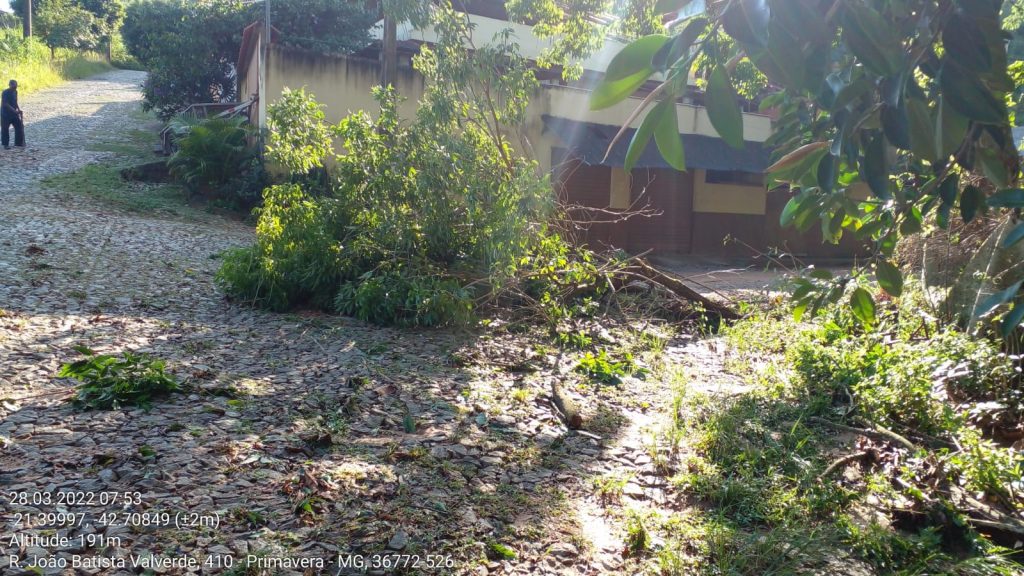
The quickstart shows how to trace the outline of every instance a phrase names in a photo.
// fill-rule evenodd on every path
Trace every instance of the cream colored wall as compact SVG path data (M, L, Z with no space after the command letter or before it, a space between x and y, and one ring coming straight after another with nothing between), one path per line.
M371 93L371 88L380 84L380 67L377 62L363 59L316 55L274 46L271 56L267 83L271 102L279 98L285 88L296 90L302 88L314 95L317 101L324 106L325 117L328 123L335 124L353 112L361 110L373 114L380 109ZM406 119L415 115L418 100L422 97L424 89L423 77L409 69L399 68L396 84L397 91L406 100L399 105L399 113Z
M720 213L731 214L764 215L766 211L766 204L767 194L764 187L727 184L710 184L705 182L706 172L702 169L696 169L694 176L694 198L693 211L699 213Z
M374 113L378 108L369 90L379 83L379 63L355 58L317 56L283 48L274 47L267 78L271 102L276 100L286 87L293 89L305 87L323 106L328 123L336 123L352 112L359 110ZM551 173L553 149L567 147L553 133L545 131L542 116L546 114L579 121L620 126L640 100L632 98L608 110L589 111L587 91L576 88L546 85L531 100L524 124L512 139L514 147L527 156L537 160L543 173ZM694 212L700 212L765 215L766 193L762 187L706 184L704 170L697 169L694 178ZM409 69L399 69L398 92L406 99L400 106L400 115L412 119L424 90L424 82L419 74ZM703 108L679 104L677 108L680 132L716 136ZM762 115L744 114L745 136L747 140L762 141L770 134L770 119Z

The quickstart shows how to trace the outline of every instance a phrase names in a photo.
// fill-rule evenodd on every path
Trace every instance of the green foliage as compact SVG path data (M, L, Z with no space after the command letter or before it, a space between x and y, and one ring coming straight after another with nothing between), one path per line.
M267 182L256 148L253 144L253 130L244 118L212 118L198 122L177 122L171 125L175 132L177 149L168 161L169 171L193 192L201 194L209 198L234 200L249 206L256 204Z
M370 43L369 31L378 19L377 12L360 3L337 0L274 0L271 5L271 21L275 29L281 32L281 41L286 45L326 54L346 54L358 51ZM251 16L252 20L259 18L263 7L257 6L258 13Z
M154 399L179 391L181 387L176 378L166 372L164 362L144 355L139 355L126 351L119 356L101 355L84 346L80 346L75 349L86 358L62 366L57 377L72 378L80 382L73 402L77 407L85 409L119 409L123 406L140 406L148 409Z
M342 285L336 297L335 306L337 311L375 324L409 326L435 326L449 324L467 324L472 317L472 302L470 292L453 279L420 271L390 271L378 269L365 274L355 281Z
M986 538L970 529L947 488L955 485L990 501L1001 500L1019 506L1020 499L1009 487L1018 485L1023 461L1019 453L982 438L983 427L974 423L976 408L996 403L1019 415L1020 396L1014 389L1013 363L992 343L975 340L910 313L916 300L894 314L891 304L880 307L875 328L868 331L847 306L831 305L811 323L801 324L780 313L752 317L723 330L734 356L727 366L757 383L751 390L725 398L691 394L675 424L693 439L694 453L684 459L672 483L704 502L711 520L700 539L703 562L734 574L793 573L829 559L836 547L853 552L853 556L886 574L1016 574L1020 569ZM854 450L842 436L838 447L831 427L819 425L823 419L869 428L884 428L949 446L900 456L900 466L889 468L885 462L864 461L854 479L840 477L843 468L829 470L837 455ZM861 519L864 503L883 513L887 505L918 501L921 494L943 506L942 514L922 514L907 531ZM758 554L754 542L786 543L788 568L758 564L778 556ZM913 301L918 295L912 286L904 297Z
M623 378L629 376L644 376L647 370L637 365L631 353L623 353L621 360L615 360L602 348L597 354L587 351L577 364L575 371L586 375L593 380L605 384L620 384Z
M326 125L324 112L312 95L306 93L304 89L292 90L286 88L278 101L268 108L268 118L269 132L266 148L267 156L271 162L292 173L303 174L324 166L324 162L334 154L333 138L336 131Z
M154 0L130 4L121 30L128 52L151 72L143 87L146 109L156 109L162 119L168 119L191 103L229 101L235 97L235 66L239 53L243 28L255 21L263 21L263 4L230 0L220 1ZM361 48L369 43L368 31L376 16L357 4L332 0L275 0L272 4L272 21L282 43L312 50L334 53L347 53Z
M723 139L736 145L743 140L736 86L749 76L740 65L753 65L772 88L761 104L780 114L766 145L775 150L773 181L790 185L795 194L783 212L782 223L806 231L818 223L827 242L838 242L845 233L873 246L881 263L890 260L899 239L921 232L922 222L932 219L945 229L958 212L966 222L989 208L1016 210L1000 198L1020 179L1020 162L1004 97L1018 86L1009 72L1006 46L1002 40L1000 17L1019 20L1019 3L980 3L926 0L903 3L875 0L824 5L816 0L740 0L708 4L705 13L673 22L669 38L656 34L638 38L613 59L590 99L593 108L603 108L620 102L660 71L662 103L684 95L694 65L706 78L708 116ZM654 134L662 155L672 164L682 158L681 152L664 146L648 124L661 125L667 120L662 104L655 104L633 137L628 158L636 158ZM871 321L870 292L854 290L850 302L863 322ZM899 292L900 272L880 264L878 279L890 295ZM845 291L843 286L821 290L826 300ZM657 45L695 48L651 51ZM660 99L650 97L640 106L645 107ZM871 191L865 201L858 190ZM844 282L840 277L822 284Z
M87 50L95 48L99 42L99 38L96 33L96 19L92 13L69 0L48 0L40 9L34 24L47 45L53 50L57 48L64 48L80 50Z
M231 100L235 94L234 66L238 56L242 30L250 22L241 3L234 0L223 2L171 0L132 3L127 10L122 33L128 52L150 71L143 85L144 105L145 110L156 110L161 119L168 119L189 104Z
M102 57L92 52L83 52L62 48L51 51L36 38L23 39L20 29L1 29L0 34L0 74L3 78L19 80L19 92L23 94L56 85L68 80L90 76L111 69Z
M228 255L219 277L229 295L278 310L303 305L337 310L377 323L436 325L467 322L472 314L472 297L485 294L466 288L473 278L492 276L491 288L528 261L523 259L537 237L546 213L546 180L536 178L533 165L510 157L506 148L496 148L486 133L472 126L454 130L453 119L424 110L414 124L399 121L394 93L377 91L382 111L376 120L364 114L352 115L334 127L325 126L318 106L308 94L293 91L271 106L272 129L270 158L288 169L293 182L268 189L259 216L256 247ZM329 137L334 135L347 153L336 156Z

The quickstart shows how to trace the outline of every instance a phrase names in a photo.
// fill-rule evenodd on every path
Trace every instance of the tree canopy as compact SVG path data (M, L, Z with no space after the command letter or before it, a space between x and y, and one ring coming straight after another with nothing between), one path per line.
M1014 214L1024 205L1024 193L1019 187L1019 155L1011 133L1006 95L1014 90L1000 18L1003 5L997 0L730 0L673 23L669 35L647 35L635 41L614 58L590 102L598 110L624 100L651 78L665 79L637 110L650 109L629 145L626 164L631 164L653 138L661 154L674 166L685 167L685 151L675 134L663 134L658 127L676 124L674 101L687 89L687 79L698 58L706 59L709 119L724 140L737 147L744 143L743 123L736 87L737 63L747 60L776 88L761 106L778 113L773 135L765 144L774 148L777 161L770 169L775 182L790 185L796 194L783 211L782 222L806 231L817 223L828 241L837 241L844 234L854 234L874 245L873 276L890 296L900 296L903 278L891 259L900 238L918 233L929 221L945 229L955 216L966 223L988 210L1006 210ZM795 295L799 311L841 299L857 275L836 277L822 272L798 281ZM850 304L869 322L875 305L865 290L850 294ZM1014 298L1017 282L983 310L974 310L974 318ZM1003 321L1004 331L1012 330L1024 315L1024 306L1015 306ZM667 0L658 4L662 11L679 13L695 0ZM1004 244L1007 248L1024 237L1020 223Z
M234 0L214 1L155 0L130 5L122 28L127 50L151 71L144 87L146 107L157 110L166 119L191 103L227 100L235 96L234 64L237 59L244 27L255 21L261 21L263 6ZM341 0L279 0L273 2L271 20L283 43L308 50L327 53L349 53L369 44L369 30L376 16L360 5Z

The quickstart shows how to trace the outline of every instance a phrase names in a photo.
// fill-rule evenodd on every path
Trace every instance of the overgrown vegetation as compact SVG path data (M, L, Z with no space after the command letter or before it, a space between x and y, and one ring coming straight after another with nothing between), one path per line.
M0 77L17 79L21 93L39 90L59 84L68 80L91 76L111 69L110 65L98 54L61 48L54 50L52 56L50 49L34 38L24 39L19 29L0 29Z
M150 407L153 400L166 396L181 389L178 379L166 372L164 361L126 351L117 356L99 354L84 346L79 346L74 349L86 358L74 362L63 364L57 377L71 378L80 381L73 402L77 407L84 409L119 409L126 406Z
M169 172L187 187L190 192L239 211L250 208L257 204L263 191L269 180L258 152L254 130L245 118L212 118L196 122L177 118L172 124L177 149L168 161Z
M122 30L127 51L150 71L143 88L146 110L155 110L164 121L192 103L228 101L235 97L235 66L239 53L243 29L253 22L262 21L264 5L239 0L217 1L156 0L130 4ZM272 3L272 19L280 43L305 49L331 53L349 53L369 44L369 30L377 18L375 14L356 3L327 0L279 0Z
M699 562L708 573L762 574L769 569L776 573L828 571L829 559L843 553L881 574L1018 574L1020 568L1006 555L1024 530L1018 511L1024 506L1019 490L1024 458L1010 443L1006 432L1016 429L1022 411L1019 358L1001 354L996 344L975 338L916 313L922 302L909 298L882 308L878 325L867 329L847 308L830 305L822 316L803 324L778 314L759 314L724 331L731 348L730 368L755 383L748 392L728 398L690 391L680 398L676 423L694 451L682 457L672 483L709 506L700 523L707 542ZM766 556L759 542L774 542L784 552ZM705 531L715 525L715 537Z
M571 250L549 226L554 208L550 185L535 163L515 154L504 131L520 121L537 80L508 35L471 52L460 49L470 27L465 17L446 6L424 16L442 33L436 48L424 47L414 62L429 84L415 121L399 119L396 94L379 88L376 92L381 112L375 119L361 112L334 126L327 126L317 103L302 91L290 92L270 108L269 159L286 171L288 182L267 189L260 213L256 246L229 254L218 278L231 297L277 310L303 305L331 309L377 323L426 326L465 323L480 306L502 298L535 303L555 320L576 304L607 289L589 255ZM334 138L346 152L334 152Z

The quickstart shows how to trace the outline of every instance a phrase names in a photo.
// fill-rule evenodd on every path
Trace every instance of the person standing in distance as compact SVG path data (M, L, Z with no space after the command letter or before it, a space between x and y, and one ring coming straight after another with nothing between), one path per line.
M17 94L17 81L12 79L9 83L9 88L0 93L0 141L5 149L10 149L9 128L13 125L15 132L15 146L20 147L24 147L25 143L23 119L22 111L18 105Z

